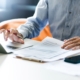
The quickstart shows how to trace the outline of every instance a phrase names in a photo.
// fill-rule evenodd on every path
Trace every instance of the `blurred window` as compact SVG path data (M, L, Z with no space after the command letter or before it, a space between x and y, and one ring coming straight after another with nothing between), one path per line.
M5 8L6 6L6 0L0 0L0 8Z

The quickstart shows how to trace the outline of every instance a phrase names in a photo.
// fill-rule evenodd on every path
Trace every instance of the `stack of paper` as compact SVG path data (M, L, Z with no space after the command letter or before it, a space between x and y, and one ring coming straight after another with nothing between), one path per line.
M53 38L47 37L43 40L43 41L38 44L31 47L19 50L18 50L14 52L18 58L20 58L34 61L43 62L48 62L60 59L62 59L67 56L75 54L79 52L80 52L80 50L70 51L72 50L65 50L61 48L61 46L63 43L63 42Z

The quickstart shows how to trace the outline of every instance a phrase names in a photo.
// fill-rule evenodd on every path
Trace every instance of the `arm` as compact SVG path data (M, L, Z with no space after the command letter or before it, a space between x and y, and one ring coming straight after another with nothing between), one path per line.
M47 22L47 16L48 18L47 12L48 14L47 9L47 0L40 0L37 6L34 14L33 17L31 17L27 19L27 23L24 24L19 27L18 28L19 33L21 33L25 39L27 37L28 38L32 38L38 36L41 30L43 29Z

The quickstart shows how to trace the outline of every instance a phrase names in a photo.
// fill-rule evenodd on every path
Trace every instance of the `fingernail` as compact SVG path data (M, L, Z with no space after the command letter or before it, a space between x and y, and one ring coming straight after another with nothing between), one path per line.
M64 49L68 50L70 48L66 47Z
M64 48L64 46L61 46L61 48Z
M10 34L10 30L6 30L9 32Z
M24 44L24 40L23 39L19 39L19 42L23 44Z
M5 41L7 41L7 37L5 37Z
M14 35L17 35L17 33L14 33Z

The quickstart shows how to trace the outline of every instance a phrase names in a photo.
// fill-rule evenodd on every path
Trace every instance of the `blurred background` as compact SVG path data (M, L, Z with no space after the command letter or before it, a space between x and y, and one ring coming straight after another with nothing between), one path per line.
M0 0L0 22L4 21L5 20L13 19L18 18L26 18L33 15L35 10L35 8L39 0Z

